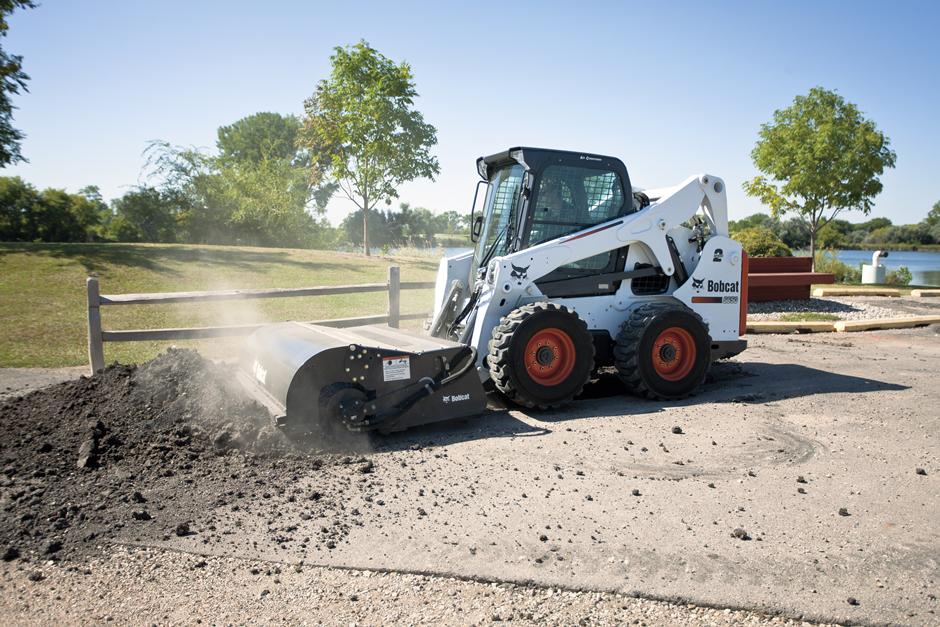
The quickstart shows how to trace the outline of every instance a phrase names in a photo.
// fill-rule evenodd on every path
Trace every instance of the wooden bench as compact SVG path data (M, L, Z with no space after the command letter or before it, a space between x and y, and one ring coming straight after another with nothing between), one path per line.
M812 272L812 257L750 257L748 269L748 298L750 302L760 302L793 299L809 299L811 284L834 284L834 274L828 273Z

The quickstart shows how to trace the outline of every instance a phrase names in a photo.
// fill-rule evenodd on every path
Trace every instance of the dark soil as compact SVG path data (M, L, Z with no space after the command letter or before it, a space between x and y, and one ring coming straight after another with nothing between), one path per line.
M319 452L290 439L272 425L268 415L236 385L231 367L210 363L193 351L173 349L141 367L113 365L98 374L46 388L0 403L0 551L6 559L57 559L82 556L111 540L148 544L183 538L206 545L234 543L235 528L248 524L266 525L271 542L282 548L295 548L300 560L310 551L329 550L345 539L349 529L370 512L345 512L350 489L360 493L375 490L375 467L370 460ZM319 533L294 538L295 527L277 525L285 503L303 520L320 519Z

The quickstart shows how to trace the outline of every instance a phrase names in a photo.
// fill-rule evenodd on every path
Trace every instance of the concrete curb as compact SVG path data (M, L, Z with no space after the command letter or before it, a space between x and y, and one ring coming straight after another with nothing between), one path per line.
M851 321L837 321L834 326L838 332L852 332L885 329L910 328L940 323L940 316L936 315L932 316L918 316L914 317Z
M911 296L916 298L927 297L940 297L940 289L916 289L911 291Z
M877 296L900 297L900 290L892 288L873 288L869 289L863 288L852 288L839 287L835 288L817 288L813 290L813 297L820 297L855 296Z
M784 321L749 321L745 331L750 334L776 334L799 333L838 332L853 332L888 329L911 328L936 324L940 324L940 314L929 316L915 316L911 317L864 320L816 321L790 322Z
M835 332L834 322L828 321L748 321L746 327L747 333L774 333L778 334L791 333L802 333Z

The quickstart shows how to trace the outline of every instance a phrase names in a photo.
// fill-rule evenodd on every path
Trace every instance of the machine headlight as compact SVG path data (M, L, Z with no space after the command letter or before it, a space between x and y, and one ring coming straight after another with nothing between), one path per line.
M494 283L496 274L498 269L499 262L495 259L490 261L488 265L486 279L487 283L491 285Z

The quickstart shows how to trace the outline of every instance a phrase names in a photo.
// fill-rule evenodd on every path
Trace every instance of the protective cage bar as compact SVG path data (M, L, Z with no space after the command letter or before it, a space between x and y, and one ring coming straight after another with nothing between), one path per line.
M142 305L311 296L380 292L388 292L388 311L384 314L327 320L313 321L317 326L346 327L385 323L396 329L402 320L425 319L425 313L402 314L400 310L400 290L433 289L435 282L401 282L399 266L389 266L387 283L297 288L283 288L161 293L101 295L98 277L88 277L86 282L89 366L91 375L105 367L104 342L162 341L244 336L269 323L242 325L187 328L141 329L105 331L102 327L100 307L119 305Z

